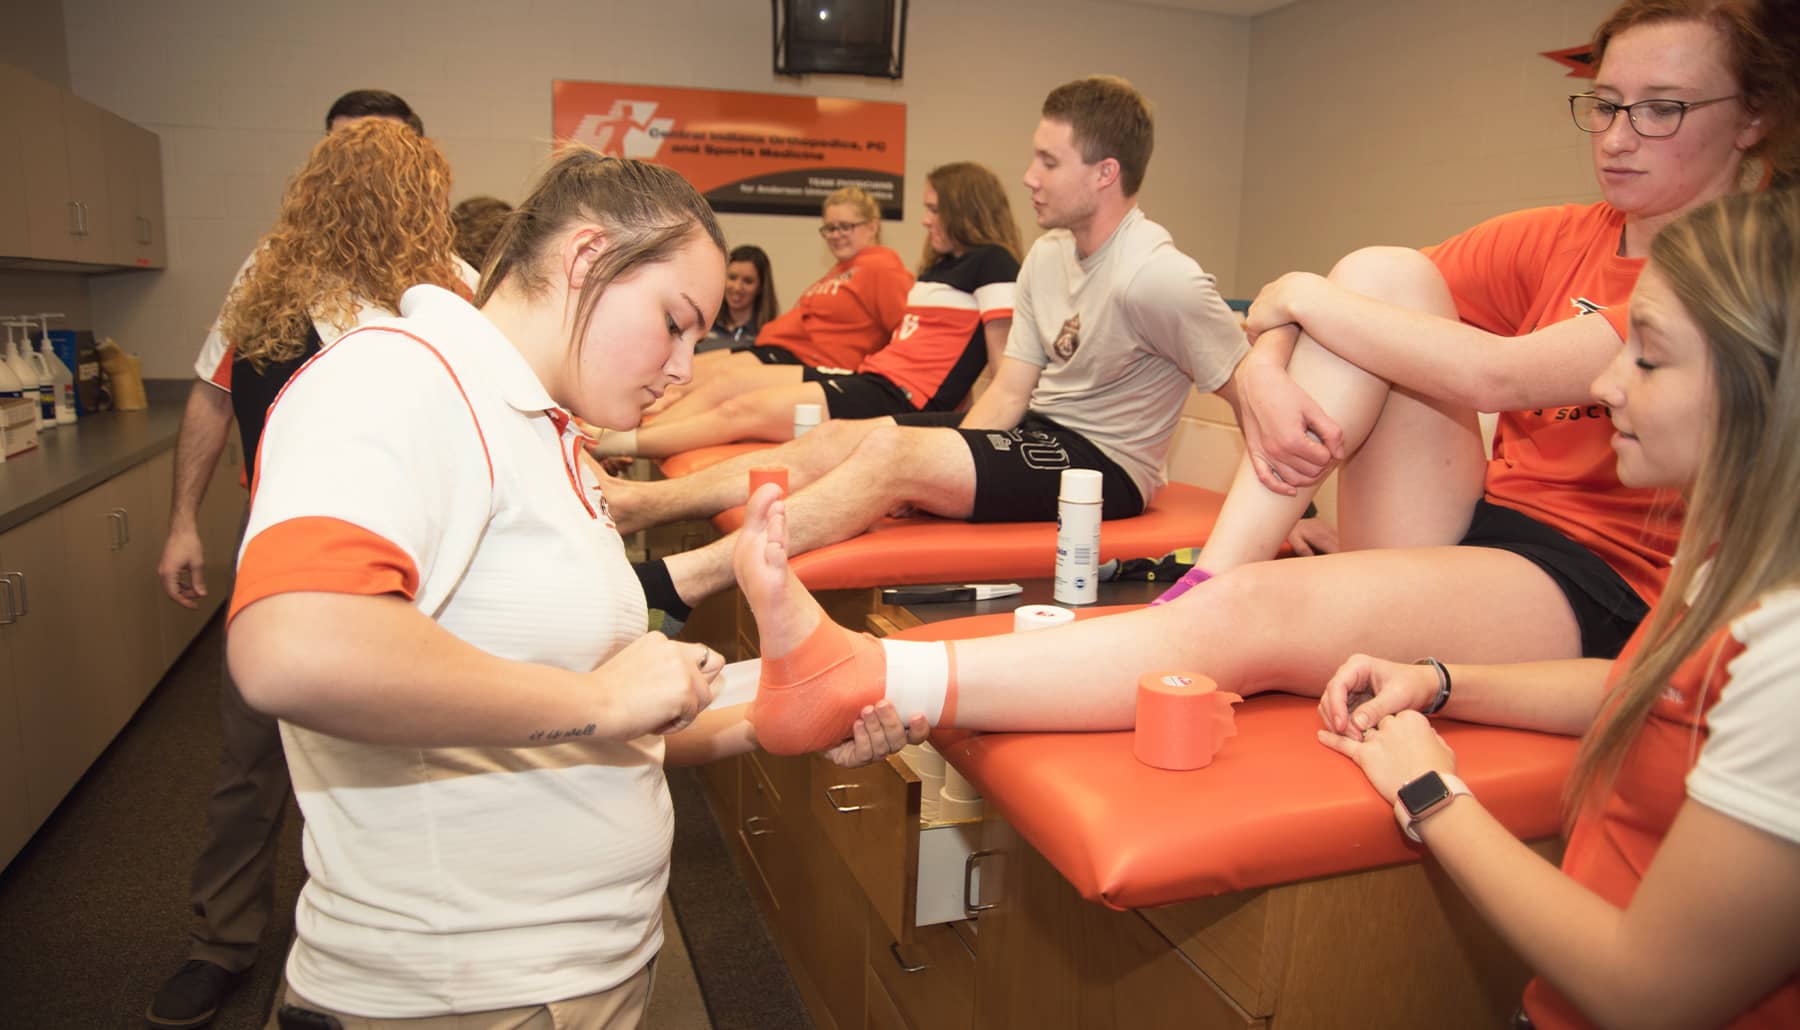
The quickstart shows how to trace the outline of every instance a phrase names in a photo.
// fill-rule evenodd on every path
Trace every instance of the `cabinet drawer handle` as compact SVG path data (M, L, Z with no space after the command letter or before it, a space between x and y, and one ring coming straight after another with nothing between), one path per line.
M67 202L69 216L68 223L68 229L71 236L78 236L82 235L79 204L72 200Z
M897 942L890 942L890 953L902 971L907 974L915 974L923 972L931 968L928 963L909 965L902 956Z
M24 574L19 572L9 572L3 574L4 580L9 583L13 600L8 604L14 617L23 617L29 614L28 593Z
M153 224L150 219L142 216L138 216L137 221L140 227L138 238L139 245L150 245L153 241Z
M996 908L998 903L976 904L973 899L974 889L973 879L976 868L982 859L1000 853L994 850L977 850L969 854L965 860L965 866L963 886L963 906L965 913L972 916L978 913Z
M14 624L17 620L17 615L10 577L0 577L0 592L4 592L4 607L0 609L0 626Z
M761 816L750 816L744 820L744 829L747 836L756 837L773 834L774 828L757 828L757 824L772 822L771 817Z
M110 550L115 551L122 550L124 543L122 524L122 509L115 509L106 513L106 517L112 522L112 539L109 546Z
M123 544L129 544L131 540L131 531L129 523L129 513L127 509L119 509L123 531Z
M838 800L834 795L833 791L843 791L848 792L855 784L839 784L825 788L824 795L829 805L838 813L850 813L858 811L870 806L858 804L849 804Z

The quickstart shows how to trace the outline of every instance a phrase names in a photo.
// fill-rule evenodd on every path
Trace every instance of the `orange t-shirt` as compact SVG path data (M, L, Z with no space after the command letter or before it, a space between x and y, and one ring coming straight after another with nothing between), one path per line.
M914 277L893 250L874 244L863 249L846 262L840 262L804 292L792 308L767 324L757 336L757 346L775 346L790 351L806 365L854 371L868 355L885 344L901 321Z
M1655 604L1666 580L1684 509L1677 498L1663 491L1625 487L1618 481L1609 413L1603 404L1585 400L1554 408L1500 413L1486 480L1486 498L1558 529L1602 558L1649 604ZM1607 319L1622 341L1627 333L1627 301L1645 261L1617 255L1625 221L1621 213L1604 203L1525 210L1488 220L1426 251L1450 286L1461 320L1489 332L1507 336L1520 336L1569 318L1592 314Z
M1563 872L1621 910L1628 906L1684 802L1699 791L1689 777L1711 735L1709 719L1734 678L1762 674L1730 667L1748 648L1739 635L1746 633L1743 618L1719 630L1679 666L1627 752L1610 792L1598 806L1583 813L1574 827L1562 864ZM1734 1030L1800 1027L1800 979L1790 979L1728 1024ZM1555 987L1539 977L1531 982L1524 995L1525 1007L1539 1030L1593 1026ZM1621 676L1631 656L1641 647L1650 619L1645 619L1615 662L1612 676ZM1764 610L1791 623L1792 601ZM1756 641L1748 647L1788 647L1786 640ZM1710 783L1710 794L1720 794L1716 779ZM1763 626L1765 640L1776 635Z

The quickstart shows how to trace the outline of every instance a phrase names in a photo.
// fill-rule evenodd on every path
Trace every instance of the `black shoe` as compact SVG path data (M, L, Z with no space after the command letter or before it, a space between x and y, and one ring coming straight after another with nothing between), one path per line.
M195 959L185 963L160 989L146 1013L149 1026L163 1028L190 1028L206 1026L214 1018L222 1001L237 985L241 976L209 961Z

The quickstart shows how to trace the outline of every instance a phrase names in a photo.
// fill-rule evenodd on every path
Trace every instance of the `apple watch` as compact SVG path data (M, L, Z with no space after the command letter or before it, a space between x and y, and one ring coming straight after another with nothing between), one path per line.
M1429 771L1403 785L1398 791L1395 806L1396 819L1408 838L1415 842L1422 842L1415 826L1423 819L1447 806L1458 796L1469 796L1473 794L1464 782L1455 775Z

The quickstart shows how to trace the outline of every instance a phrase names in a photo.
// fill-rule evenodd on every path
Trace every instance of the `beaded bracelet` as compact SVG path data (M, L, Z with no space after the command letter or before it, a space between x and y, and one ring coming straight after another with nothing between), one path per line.
M1452 687L1450 675L1445 665L1434 657L1426 657L1416 661L1414 665L1429 665L1436 671L1439 681L1439 691L1430 705L1423 710L1423 714L1430 716L1435 714L1445 707L1450 697Z

